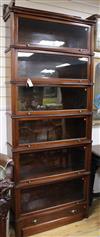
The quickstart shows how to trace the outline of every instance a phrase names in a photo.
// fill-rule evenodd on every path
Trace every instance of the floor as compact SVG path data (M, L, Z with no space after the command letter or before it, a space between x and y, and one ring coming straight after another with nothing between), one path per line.
M48 231L30 236L31 237L100 237L100 199L98 198L94 200L91 209L90 207L90 212L89 217L81 221L61 227ZM10 237L15 237L13 231L12 234L11 233Z

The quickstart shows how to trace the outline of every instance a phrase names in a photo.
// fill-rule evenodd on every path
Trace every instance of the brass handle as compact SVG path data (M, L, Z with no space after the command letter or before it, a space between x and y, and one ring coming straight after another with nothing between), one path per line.
M82 50L84 49L79 49L80 52L84 51Z
M77 142L80 142L81 140L82 139L78 139Z
M30 44L28 43L25 45L28 47L30 47Z
M32 183L32 180L29 180L28 182L29 184Z
M28 145L28 148L32 147L30 146L32 145Z
M70 213L74 214L78 213L78 209L74 209L70 211L72 212Z
M79 172L78 170L78 174L81 174L80 170Z
M35 45L31 43L26 43L26 47L33 47Z
M33 219L32 222L32 224L35 224L39 221L37 219Z
M28 112L28 115L31 115L31 112Z

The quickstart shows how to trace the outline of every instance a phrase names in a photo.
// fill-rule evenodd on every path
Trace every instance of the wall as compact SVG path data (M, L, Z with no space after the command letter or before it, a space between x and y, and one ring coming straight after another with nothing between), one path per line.
M20 5L21 6L25 4L26 7L35 8L56 12L77 16L85 18L93 14L97 14L99 10L98 11L99 5L99 0L83 0L85 1L79 0L16 0L16 5ZM30 5L29 3L30 1Z
M6 145L6 112L5 114L6 108L6 98L5 81L5 52L4 54L5 46L5 24L2 18L2 5L7 2L3 0L1 0L0 5L0 152L7 154L6 153L7 148ZM9 2L8 0L7 3Z

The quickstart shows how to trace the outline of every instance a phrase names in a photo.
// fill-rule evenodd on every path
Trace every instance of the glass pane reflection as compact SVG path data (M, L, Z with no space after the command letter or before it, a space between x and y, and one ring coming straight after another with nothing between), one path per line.
M49 78L53 78L80 79L87 79L88 75L87 74L88 58L86 57L87 58L76 56L70 56L63 54L58 54L40 53L20 52L19 50L18 55L18 77L25 78Z
M37 46L48 47L61 47L66 48L64 47L71 48L77 48L86 49L89 47L87 46L88 38L89 26L83 26L73 24L64 24L53 22L45 21L41 20L35 20L20 17L19 19L18 26L18 42L22 44L37 45Z
M93 119L96 120L100 120L100 62L97 62L95 68L95 78L94 87L94 91L93 106Z

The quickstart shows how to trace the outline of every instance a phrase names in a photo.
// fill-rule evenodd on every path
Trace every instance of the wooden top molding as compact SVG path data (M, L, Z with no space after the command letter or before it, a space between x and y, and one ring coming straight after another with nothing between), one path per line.
M65 21L69 21L73 22L87 24L92 25L96 22L92 19L82 19L81 17L68 15L66 13L66 15L64 14L47 11L34 9L33 9L17 6L15 6L15 0L12 0L10 4L8 5L4 4L3 7L3 17L4 21L6 21L10 15L11 11L12 12L16 14L20 14L24 15L28 14L28 15L36 17L36 16L39 17L44 17L42 18L47 19L60 20L64 22Z

